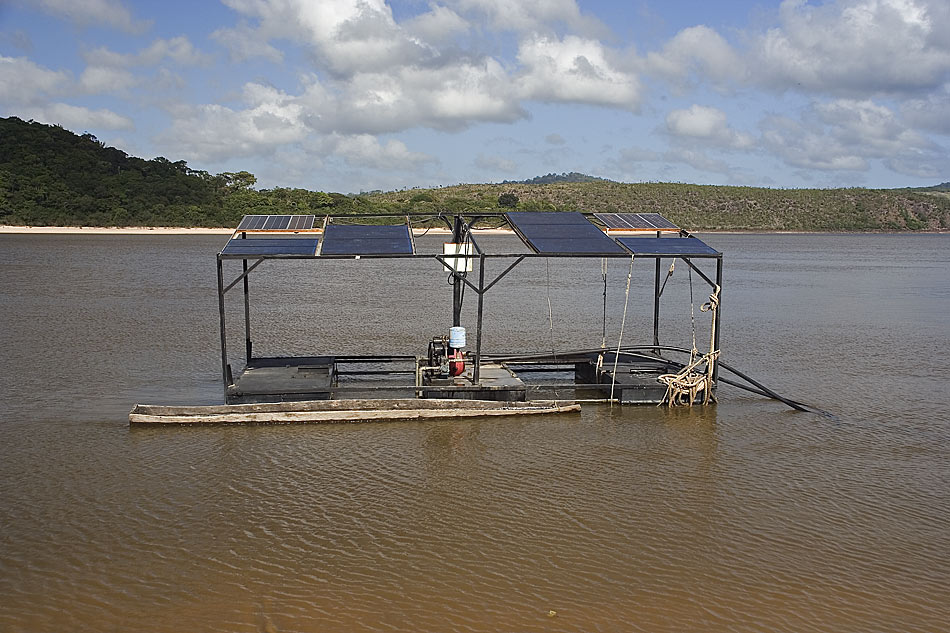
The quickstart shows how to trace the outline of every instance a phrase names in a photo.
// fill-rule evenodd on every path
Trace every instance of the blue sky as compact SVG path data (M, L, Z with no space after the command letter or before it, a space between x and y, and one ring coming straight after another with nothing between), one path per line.
M625 182L662 181L780 187L890 187L928 185L950 180L950 4L943 0L857 0L758 2L511 0L252 0L135 2L128 0L0 0L0 113L92 133L106 143L147 159L161 155L213 173L245 169L257 175L259 187L289 186L341 192L524 179L551 172L577 171Z

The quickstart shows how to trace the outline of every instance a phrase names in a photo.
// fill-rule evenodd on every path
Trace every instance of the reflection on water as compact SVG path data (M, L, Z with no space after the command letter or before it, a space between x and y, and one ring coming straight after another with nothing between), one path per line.
M221 237L0 236L4 403L0 427L0 630L38 632L71 630L212 631L588 631L937 631L950 619L950 439L946 321L949 236L712 236L707 239L726 253L722 343L725 359L783 393L837 413L837 420L808 416L724 386L718 406L703 410L586 406L582 414L557 418L318 426L129 430L125 417L134 402L195 403L220 401L213 257ZM329 279L300 264L253 281L255 342L260 353L371 350L382 341L396 352L423 353L425 341L447 324L451 301L442 272L421 266L395 287L380 262L328 267ZM529 262L488 294L488 351L545 350L554 342L566 349L601 344L600 262L587 267ZM664 341L678 344L689 338L689 279L679 268L664 296ZM617 338L627 263L610 268L608 337ZM631 292L630 343L652 336L648 295ZM236 325L242 307L233 299L228 309ZM635 282L634 291L650 291L650 279ZM705 299L695 278L695 302Z

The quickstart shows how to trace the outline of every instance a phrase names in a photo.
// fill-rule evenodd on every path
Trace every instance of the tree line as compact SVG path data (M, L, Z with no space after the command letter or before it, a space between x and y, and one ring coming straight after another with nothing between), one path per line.
M950 198L946 183L925 189L776 189L695 185L680 183L620 183L575 173L551 174L526 181L382 192L377 191L356 195L291 188L256 189L256 176L246 171L212 174L163 157L146 160L107 146L90 133L78 135L61 127L13 118L0 118L0 224L39 226L235 226L246 214L389 214L426 213L434 218L443 213L495 213L514 209L527 211L658 212L689 230L905 231L950 229ZM442 224L436 220L413 222L421 226Z

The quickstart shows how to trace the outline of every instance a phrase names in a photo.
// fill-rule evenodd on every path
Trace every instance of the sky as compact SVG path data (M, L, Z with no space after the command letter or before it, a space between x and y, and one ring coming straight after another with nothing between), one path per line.
M623 182L675 182L776 187L894 187L932 185L950 180L950 3L945 0L852 0L761 2L554 0L0 0L0 115L60 125L144 158L165 157L211 173L246 170L256 174L259 188L292 187L349 193L525 179L545 174L575 171Z

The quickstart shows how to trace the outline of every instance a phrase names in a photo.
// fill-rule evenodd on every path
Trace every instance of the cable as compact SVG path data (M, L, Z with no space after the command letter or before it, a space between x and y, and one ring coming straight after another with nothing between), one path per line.
M630 286L631 282L633 265L635 256L631 255L626 286L624 308L620 332L618 342L617 352L615 356L610 392L611 406L614 398L614 393L619 356L621 347L627 313Z

